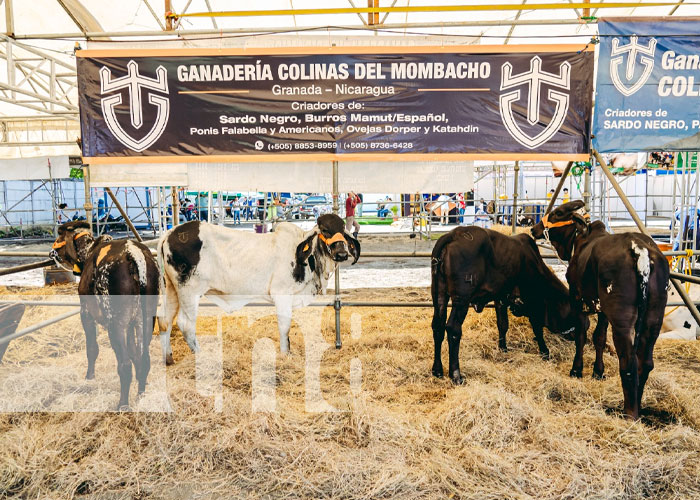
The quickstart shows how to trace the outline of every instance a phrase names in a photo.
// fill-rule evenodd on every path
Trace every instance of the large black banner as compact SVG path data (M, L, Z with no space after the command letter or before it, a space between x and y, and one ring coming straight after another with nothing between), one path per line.
M514 53L497 53L496 48L462 47L476 52L447 52L443 49L415 49L416 53L385 53L385 48L368 54L357 48L354 53L247 55L232 51L212 53L199 50L123 51L80 51L77 65L83 154L90 161L129 161L129 157L202 157L198 161L274 154L277 160L301 154L314 157L354 158L372 154L437 154L468 158L533 157L572 158L589 153L593 66L593 52L558 46L550 47L518 47Z

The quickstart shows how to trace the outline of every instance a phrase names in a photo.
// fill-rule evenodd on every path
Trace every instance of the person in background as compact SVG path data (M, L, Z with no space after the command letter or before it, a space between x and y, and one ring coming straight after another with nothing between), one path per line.
M457 206L459 215L458 216L458 222L459 224L463 224L464 220L464 215L466 206L465 203L464 193L460 192L461 193L458 193L456 198L457 202Z
M236 197L234 197L231 203L231 209L234 220L234 225L235 225L237 221L238 225L241 225L240 212L241 208L241 204L240 200Z
M564 188L563 191L563 204L568 203L570 200L569 192L568 188Z
M98 210L97 208L98 219L102 219L105 213L105 203L104 199L100 198L98 201Z
M352 233L355 238L357 238L359 233L360 227L355 218L355 209L357 205L362 201L354 192L350 191L347 196L345 203L346 213L346 231L351 232L351 228L355 229Z
M280 199L276 193L272 196L272 200L268 209L268 219L274 221L277 217L278 209L281 205Z
M185 211L185 217L187 221L190 221L194 219L194 212L195 206L193 202L188 198L185 198L183 203L183 207Z
M359 218L363 215L363 195L364 194L360 193L356 195L360 200L356 207L356 213Z
M550 189L550 190L547 194L547 198L548 200L552 198L554 194L555 190L554 189Z
M249 196L247 201L246 210L246 220L247 222L250 218L254 218L255 215L253 211L254 198L253 196Z
M440 225L444 225L448 224L449 220L449 197L445 194L441 194L437 199L440 212Z

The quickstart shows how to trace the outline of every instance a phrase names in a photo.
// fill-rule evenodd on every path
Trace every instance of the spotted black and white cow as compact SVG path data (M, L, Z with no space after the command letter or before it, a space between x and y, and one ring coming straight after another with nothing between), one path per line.
M624 396L624 412L631 418L638 418L644 387L650 372L653 368L653 349L662 325L669 280L668 262L652 239L640 233L609 234L600 220L590 223L582 201L578 200L558 206L531 229L533 237L549 239L561 259L569 261L566 277L569 285L571 306L576 314L576 352L570 376L582 378L583 364L583 349L589 324L588 315L598 313L598 322L593 334L596 356L593 372L594 378L602 378L604 371L602 355L605 348L608 323L612 326L613 339L619 360L619 368Z
M127 239L113 240L109 235L94 239L89 225L83 221L63 223L58 229L58 236L49 255L60 266L73 271L80 276L78 288L81 306L81 320L85 333L88 364L86 379L93 379L96 359L99 350L96 338L98 324L107 329L111 345L117 358L121 389L118 409L127 409L129 404L129 390L132 379L132 364L137 378L139 395L144 392L150 367L149 345L152 338L158 303L159 287L159 274L157 265L149 249L141 243Z
M260 234L250 233L196 221L185 223L166 232L159 241L157 253L159 264L162 268L164 300L159 319L163 352L167 364L173 364L170 333L175 320L192 352L199 352L199 344L196 338L195 325L200 299L204 295L228 312L234 311L255 300L270 300L276 307L281 353L289 353L289 333L293 309L308 305L315 295L324 294L335 263L345 261L352 255L354 264L360 256L360 244L345 228L343 220L333 213L319 216L315 228L305 232L293 223L280 223L272 233Z

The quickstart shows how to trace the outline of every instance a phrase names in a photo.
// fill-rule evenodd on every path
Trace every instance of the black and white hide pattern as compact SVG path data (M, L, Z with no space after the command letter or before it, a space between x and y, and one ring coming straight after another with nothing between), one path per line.
M276 307L281 353L288 353L290 348L288 333L291 326L292 311L311 302L315 296L325 293L328 281L335 268L335 263L346 261L352 255L354 264L360 256L360 243L345 228L343 220L335 214L325 214L318 218L316 227L306 232L292 223L280 223L272 233L256 234L191 220L166 232L159 241L157 255L163 274L164 305L159 316L162 346L166 364L173 364L170 336L172 326L176 322L191 350L196 353L199 349L195 328L200 299L205 295L228 312L239 309L249 302L260 300L272 302Z
M113 240L109 235L94 239L88 224L82 220L61 225L58 229L58 237L49 256L60 266L73 271L80 276L78 290L81 306L81 320L85 333L88 365L86 379L95 378L95 363L99 350L96 338L98 324L107 329L111 345L116 355L121 388L118 409L129 409L129 390L132 379L132 364L138 381L138 394L144 393L150 366L149 345L152 337L157 310L160 280L157 265L149 249L141 243L130 240Z

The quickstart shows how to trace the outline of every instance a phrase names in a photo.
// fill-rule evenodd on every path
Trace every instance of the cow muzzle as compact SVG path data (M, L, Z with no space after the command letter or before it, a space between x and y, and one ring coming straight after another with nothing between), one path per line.
M349 256L347 245L347 241L342 233L338 232L329 238L324 237L323 234L319 234L319 239L327 245L330 251L332 259L336 262L342 262L347 260Z

